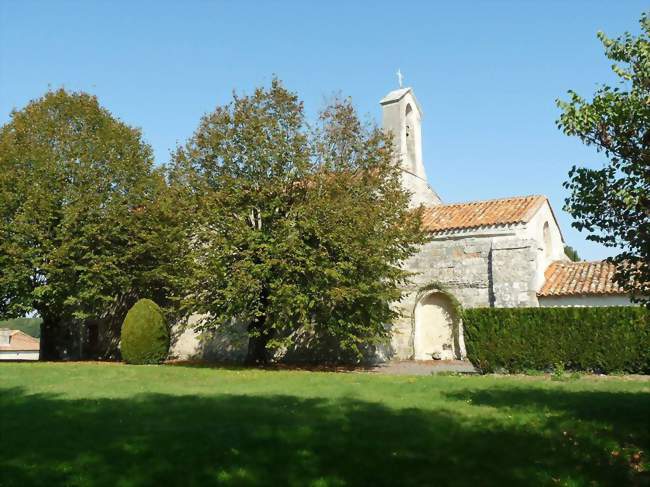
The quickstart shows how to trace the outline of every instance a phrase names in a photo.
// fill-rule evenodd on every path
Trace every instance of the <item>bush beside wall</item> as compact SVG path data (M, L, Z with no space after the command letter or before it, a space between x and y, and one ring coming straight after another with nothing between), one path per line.
M463 317L465 339L468 357L475 367L486 373L504 369L510 372L522 372L528 370L549 370L560 364L568 369L604 373L620 372L635 373L650 373L650 311L641 307L585 307L581 308L480 308L465 310Z

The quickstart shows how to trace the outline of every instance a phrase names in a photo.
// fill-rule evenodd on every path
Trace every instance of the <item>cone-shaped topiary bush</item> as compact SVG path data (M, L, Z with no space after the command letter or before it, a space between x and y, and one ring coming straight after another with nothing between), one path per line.
M139 299L128 312L122 326L121 335L121 351L124 361L131 364L154 364L159 363L167 357L170 343L170 334L163 313L157 304L148 299Z

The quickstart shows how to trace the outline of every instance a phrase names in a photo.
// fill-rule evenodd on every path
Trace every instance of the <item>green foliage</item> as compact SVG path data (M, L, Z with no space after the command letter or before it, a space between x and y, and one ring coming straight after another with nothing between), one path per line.
M566 371L565 367L563 363L560 362L555 364L554 363L553 368L552 379L560 381L561 380L565 380L566 376Z
M566 245L564 247L564 252L567 257L573 262L577 262L581 261L581 260L578 253L573 247Z
M0 318L22 316L35 310L43 319L42 358L58 358L61 349L71 350L71 336L80 336L79 329L89 320L112 320L118 332L126 310L140 295L152 296L165 305L164 298L175 295L174 277L183 273L184 240L180 220L183 216L183 202L167 187L162 172L153 168L152 150L142 139L140 131L124 124L99 105L96 98L84 93L70 93L61 89L47 94L11 115L11 121L0 128Z
M544 371L532 369L527 369L521 372L525 375L532 376L542 376L544 375Z
M169 330L162 312L156 303L148 299L139 299L128 312L122 326L121 337L121 350L124 361L131 364L157 364L166 359L169 350L170 340Z
M588 239L620 250L619 255L611 260L619 264L616 278L617 282L642 302L650 297L650 170L650 49L650 18L645 13L640 20L641 32L637 37L628 33L616 39L609 38L602 33L597 34L604 46L606 56L614 63L612 68L621 81L614 88L603 84L589 102L575 92L569 90L569 100L556 102L562 111L557 125L565 134L578 137L582 142L604 154L609 163L599 169L573 166L569 174L570 179L563 185L571 191L564 208L575 218L574 227L589 232Z
M521 372L529 370L570 370L593 371L603 373L622 371L630 373L650 373L650 311L642 307L585 307L581 308L481 308L465 310L464 317L465 338L468 357L475 366L484 372L490 372L502 369L512 372Z
M39 338L41 333L40 327L42 322L42 318L30 318L23 317L0 321L0 328L7 328L16 330L20 330L29 335L36 338Z
M194 275L186 288L201 290L185 299L186 311L210 316L200 325L204 329L233 326L235 320L248 324L250 362L266 362L274 350L292 345L299 329L316 338L317 343L332 348L330 356L360 358L364 347L384 341L389 336L385 324L393 320L396 313L390 304L401 296L400 287L408 277L399 263L413 254L425 237L420 228L420 212L408 210L408 194L401 188L399 168L394 165L390 137L377 128L362 125L349 100L335 99L320 115L317 125L309 130L297 95L288 91L275 79L268 89L258 88L251 96L237 97L204 117L192 138L176 152L169 180L186 190L196 202L196 225L192 241Z

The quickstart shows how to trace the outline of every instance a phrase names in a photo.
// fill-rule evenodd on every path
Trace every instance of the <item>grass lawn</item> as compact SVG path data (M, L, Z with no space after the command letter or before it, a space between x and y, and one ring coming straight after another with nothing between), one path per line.
M546 377L415 377L372 375L365 373L330 373L220 369L173 366L126 366L115 364L34 364L0 363L0 486L58 485L130 486L135 485L291 485L302 486L377 485L500 485L650 485L648 473L650 450L650 381L586 378L558 383ZM642 450L641 460L631 457Z

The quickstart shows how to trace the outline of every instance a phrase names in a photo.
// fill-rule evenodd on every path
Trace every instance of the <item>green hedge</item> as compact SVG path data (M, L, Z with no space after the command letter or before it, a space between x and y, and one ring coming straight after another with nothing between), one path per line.
M136 364L154 364L162 362L167 356L170 343L170 334L163 313L156 303L148 299L141 299L129 310L122 325L121 338L121 349L122 357L127 363Z
M606 373L618 372L639 373L650 373L650 311L641 307L576 307L570 308L481 308L465 310L463 317L464 332L468 357L475 367L486 373L504 369L510 372L520 372L528 370L549 370L560 364L568 369Z

